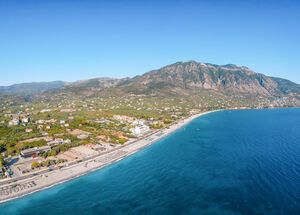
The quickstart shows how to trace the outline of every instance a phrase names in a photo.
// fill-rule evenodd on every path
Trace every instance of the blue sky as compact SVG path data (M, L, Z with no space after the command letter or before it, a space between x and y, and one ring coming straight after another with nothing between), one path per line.
M193 60L218 64L224 64L231 63L248 66L255 71L269 75L286 78L300 83L300 2L288 0L284 1L269 0L261 1L257 0L241 1L230 0L224 1L219 0L195 1L188 0L160 1L139 1L127 0L94 1L88 0L84 1L48 0L39 1L27 0L0 0L0 85L7 85L17 83L36 81L49 81L58 80L71 81L96 77L130 77L179 61Z

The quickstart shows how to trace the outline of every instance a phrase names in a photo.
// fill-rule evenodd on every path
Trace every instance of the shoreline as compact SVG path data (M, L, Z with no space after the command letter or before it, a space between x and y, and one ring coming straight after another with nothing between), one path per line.
M90 158L86 160L70 166L64 167L60 169L56 169L45 173L40 174L24 179L6 184L0 186L0 204L9 201L19 198L44 190L48 189L55 186L77 178L90 173L101 169L109 165L117 162L157 142L163 138L171 134L189 123L195 119L213 112L221 111L219 110L214 110L193 115L185 119L181 119L176 123L171 125L167 128L161 129L134 141L123 145L118 147L103 154Z

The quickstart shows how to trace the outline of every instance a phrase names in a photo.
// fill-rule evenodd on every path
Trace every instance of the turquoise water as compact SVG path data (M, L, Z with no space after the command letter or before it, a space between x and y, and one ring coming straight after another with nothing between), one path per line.
M195 120L175 133L153 145L117 163L100 170L74 180L17 200L11 201L0 205L0 214L44 214L162 214L264 214L268 215L277 214L300 214L300 109L275 109L273 110L258 110L224 111L209 114Z

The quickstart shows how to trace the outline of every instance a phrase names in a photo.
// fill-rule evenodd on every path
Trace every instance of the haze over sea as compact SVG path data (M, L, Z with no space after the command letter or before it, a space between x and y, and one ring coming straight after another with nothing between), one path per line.
M33 194L20 199L14 200L0 205L0 214L41 214L45 215L62 214L223 214L286 214L293 215L300 214L300 108L291 109L255 110L222 111L209 114L199 118L157 143L119 162L87 175L44 191Z

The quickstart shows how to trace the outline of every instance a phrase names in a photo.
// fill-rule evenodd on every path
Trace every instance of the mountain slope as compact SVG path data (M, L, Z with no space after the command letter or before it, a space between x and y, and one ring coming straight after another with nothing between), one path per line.
M42 93L47 91L56 89L60 89L64 86L64 82L60 81L55 81L51 82L38 82L28 83L16 84L9 86L0 86L0 92L1 94L10 95L15 95L30 96Z
M128 97L138 95L165 98L176 98L189 99L199 104L209 100L212 105L217 105L221 100L228 105L225 107L238 106L300 106L300 85L284 79L271 77L257 73L244 66L237 66L232 64L222 65L218 65L206 63L201 63L192 61L186 62L178 62L146 73L142 75L131 78L118 79L106 78L98 78L68 83L61 82L37 83L15 85L8 87L0 88L0 93L5 92L7 101L7 93L12 99L14 95L20 102L23 94L25 102L33 99L36 101L60 101L76 99L101 98L101 97L114 98ZM27 94L35 96L26 97Z
M160 90L165 91L172 91L181 94L185 94L191 92L196 93L204 90L220 92L226 95L236 94L248 97L254 97L258 96L263 97L278 97L287 95L291 93L299 94L300 92L299 85L284 79L274 78L253 72L248 67L240 67L232 64L219 66L214 64L200 63L193 61L187 62L178 62L174 64L166 66L160 69L151 71L141 76L138 76L125 82L120 85L122 89L128 92L147 93Z

